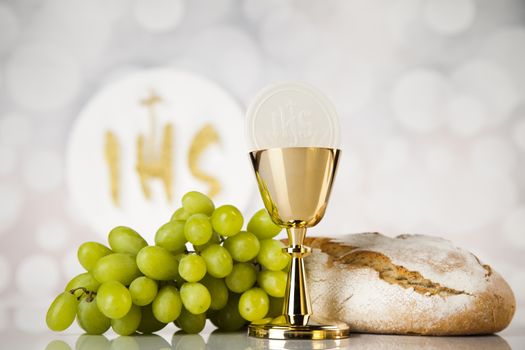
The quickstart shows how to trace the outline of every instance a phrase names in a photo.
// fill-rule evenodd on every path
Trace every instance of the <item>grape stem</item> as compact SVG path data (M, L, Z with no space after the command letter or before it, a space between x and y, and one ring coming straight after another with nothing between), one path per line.
M79 287L77 288L71 289L69 292L74 295L76 291L81 290L83 293L78 296L77 299L78 300L82 299L81 298L84 294L87 295L86 301L89 302L93 301L94 299L94 297L97 293L95 291L91 291L84 287Z

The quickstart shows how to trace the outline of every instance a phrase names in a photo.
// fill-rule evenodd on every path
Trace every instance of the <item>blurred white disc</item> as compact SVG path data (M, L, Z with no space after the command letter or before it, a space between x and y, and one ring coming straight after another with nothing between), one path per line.
M486 175L511 174L517 163L517 158L516 153L510 142L505 137L488 136L477 140L471 145L470 156L470 163L475 171L480 174Z
M504 27L496 31L483 40L483 46L480 55L494 62L498 63L500 67L505 67L511 78L518 88L518 92L521 94L521 98L525 97L525 65L522 63L525 62L525 27L521 21L521 25L515 25L508 27ZM520 12L523 8L523 4L520 3ZM518 2L514 3L517 7Z
M465 63L455 70L452 76L452 80L456 87L466 94L477 98L487 106L487 112L490 117L487 122L490 124L496 124L507 118L512 110L519 104L519 95L515 85L505 67L499 64L484 60L476 59Z
M414 149L413 145L404 137L395 136L395 137L386 138L380 143L383 145L381 155L374 163L378 170L383 173L389 175L406 167L414 157L413 151Z
M41 45L30 45L17 48L6 63L5 85L7 89L17 104L28 109L39 111L57 109L66 105L75 97L80 87L81 77L77 63L67 54L54 47Z
M57 290L60 274L58 263L51 257L46 255L31 255L28 257L24 258L18 267L16 273L16 285L19 291L26 295L31 297L44 296L51 294Z
M61 263L62 267L62 271L63 271L67 279L71 279L77 275L85 272L84 268L80 264L78 260L77 253L75 250L70 250L63 259Z
M508 175L494 174L481 174L476 170L470 170L464 174L459 174L451 181L450 187L445 190L451 192L448 196L448 203L444 203L448 208L448 217L454 225L454 230L466 232L473 232L501 219L516 203L518 196L517 188L512 178Z
M425 19L429 27L440 34L449 35L457 34L469 28L473 23L476 12L476 5L474 0L426 0L424 4L423 13Z
M335 108L329 99L314 88L304 83L290 82L284 82L266 87L256 96L248 108L246 116L247 140L251 150L256 150L280 147L324 147L335 148L339 147L339 126L337 114Z
M11 271L11 267L8 260L7 260L4 256L0 255L0 293L2 293L9 286L12 274Z
M232 26L214 26L192 36L191 41L181 57L177 58L175 65L179 67L185 67L213 78L233 91L237 97L251 97L254 89L258 86L258 82L261 77L262 59L258 48L252 37L247 32ZM215 52L211 56L210 52Z
M459 95L450 99L447 108L447 124L451 130L460 136L468 137L473 135L482 130L489 120L488 112L485 103L481 100L472 96L466 95Z
M29 42L46 43L60 49L61 52L66 52L74 58L76 64L90 69L99 65L103 56L106 60L107 55L101 56L112 38L111 34L113 23L119 16L126 12L127 0L95 0L91 1L73 0L46 0L27 23L24 29L24 33Z
M300 12L286 7L280 7L275 9L266 17L260 28L260 37L261 45L268 54L278 60L289 63L296 64L299 58L308 57L312 52L316 50L320 42L320 31L307 17Z
M21 306L16 307L13 313L13 319L15 327L26 335L32 333L42 333L48 330L47 329L44 317L42 317L47 311L45 305L40 305L38 308L33 305L28 306L24 305L19 305Z
M457 157L457 150L451 145L445 143L441 144L437 143L426 150L426 151L423 159L426 167L431 173L446 175L450 174L450 169L456 169L459 165L462 160Z
M518 207L506 215L503 221L503 232L505 236L509 243L522 249L525 251L525 207Z
M23 166L22 175L27 184L33 189L40 192L48 192L57 188L61 183L63 179L63 171L64 169L62 157L59 153L53 150L45 149L38 149L28 153Z
M9 315L8 310L6 307L0 307L0 331L3 331L7 329L10 325Z
M141 27L152 33L161 33L169 31L177 27L179 24L184 14L184 2L180 0L136 0L133 7L133 10L135 18Z
M525 119L522 119L517 122L513 128L512 131L513 138L515 143L519 148L521 151L525 152Z
M16 162L17 156L17 155L13 147L9 146L5 146L0 144L0 176L9 174L10 173L14 170Z
M22 146L26 144L30 141L32 134L32 129L31 122L29 118L25 116L16 114L10 114L0 118L0 144L3 144L15 147Z
M443 110L447 100L450 89L450 85L447 80L443 75L436 71L425 69L417 69L407 73L398 81L393 90L391 98L392 106L395 114L400 123L408 129L418 132L428 132L436 129L443 121Z
M55 251L60 249L64 247L70 235L69 229L66 223L58 219L49 219L39 224L36 230L36 241L39 246L43 249L51 251Z
M202 28L212 25L226 18L230 14L237 4L237 1L233 0L215 0L211 1L207 0L191 0L185 2L186 8L186 14L184 20L184 25L193 29Z
M193 190L209 193L212 180L219 185L220 190L213 199L217 205L231 203L244 210L255 190L252 171L247 161L243 137L242 111L234 99L218 85L204 78L184 71L167 68L158 68L135 72L112 82L100 90L83 109L73 126L66 152L66 179L73 208L93 230L105 237L111 228L118 225L126 225L134 228L152 242L156 229L169 220L174 210L181 205L180 200L184 193ZM165 175L172 181L170 186L157 173L149 173L148 178L143 180L138 170L139 136L146 140L141 150L146 154L142 165L156 167L155 158L160 157L166 133L171 137L171 144L166 146L164 153L170 155L171 162L165 161L166 167L161 171L171 170L171 175ZM108 132L112 133L111 153L113 158L108 158ZM195 165L210 178L205 180L197 175ZM149 107L143 104L145 100L151 101L153 95L157 102ZM118 202L113 199L112 188L118 188ZM173 192L170 200L164 186L168 186ZM149 187L150 197L146 197L144 186ZM165 130L171 124L171 133ZM113 183L111 174L116 175Z
M17 186L15 186L4 181L0 183L0 234L4 233L9 228L16 222L20 215L23 203L23 195Z
M243 0L242 5L243 14L251 21L258 22L263 20L269 15L270 15L276 11L276 9L284 7L290 7L290 0L267 0L263 1L255 0Z
M15 41L18 35L19 31L19 23L18 19L15 14L10 7L6 4L0 2L0 53L8 50L12 45Z
M335 50L327 51L321 50L305 58L303 70L306 80L317 86L324 91L331 97L342 120L360 112L369 104L372 99L377 83L372 69L369 63L364 64L352 61L339 50Z

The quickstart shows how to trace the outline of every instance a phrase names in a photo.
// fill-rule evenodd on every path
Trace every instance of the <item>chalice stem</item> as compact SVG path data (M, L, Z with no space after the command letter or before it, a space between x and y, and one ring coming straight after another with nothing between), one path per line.
M286 317L288 322L292 325L301 326L307 325L311 312L311 308L310 299L306 283L306 277L303 258L310 254L310 248L303 245L304 238L306 233L306 227L291 227L287 229L289 241L289 247L284 249L287 253L291 255L291 263L288 273L287 286L283 308L283 313Z

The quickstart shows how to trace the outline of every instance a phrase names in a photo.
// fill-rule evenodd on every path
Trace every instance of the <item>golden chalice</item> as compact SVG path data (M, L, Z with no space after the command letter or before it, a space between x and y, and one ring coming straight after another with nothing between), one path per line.
M341 152L337 147L339 135L337 120L334 108L324 96L307 85L295 83L284 83L267 88L257 97L248 110L247 132L251 147L250 157L264 204L273 221L287 230L289 245L285 250L291 257L291 261L283 310L283 316L272 322L264 324L253 324L249 326L249 335L262 338L283 339L303 338L310 339L337 339L349 337L349 328L345 323L331 322L327 324L318 324L311 322L312 309L306 283L303 258L310 254L310 248L303 245L307 228L315 226L323 217L326 209Z

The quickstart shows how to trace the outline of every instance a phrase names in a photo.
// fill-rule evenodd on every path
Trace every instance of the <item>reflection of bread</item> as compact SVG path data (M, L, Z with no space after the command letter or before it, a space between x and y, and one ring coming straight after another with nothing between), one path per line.
M511 350L510 345L502 338L496 335L472 337L425 337L403 336L361 334L352 336L349 340L348 348L363 350L418 350L422 349L429 350Z
M314 248L312 255L305 259L306 268L314 315L314 319L338 319L348 323L353 331L377 333L403 334L450 335L483 334L497 332L505 328L510 322L515 310L515 301L513 293L504 279L487 265L483 265L473 254L453 246L448 240L422 235L402 235L395 238L390 238L377 233L364 233L343 236L337 239L323 238L307 238L305 244Z

